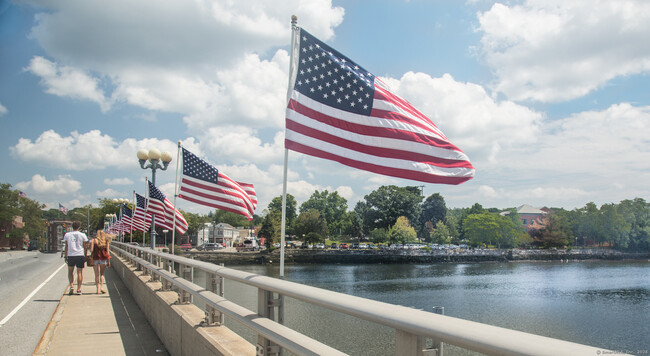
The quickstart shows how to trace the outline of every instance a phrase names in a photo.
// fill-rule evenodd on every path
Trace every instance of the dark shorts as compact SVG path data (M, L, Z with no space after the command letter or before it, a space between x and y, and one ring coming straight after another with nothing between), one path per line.
M84 256L68 256L67 261L68 266L71 267L75 266L78 268L84 268L85 258Z

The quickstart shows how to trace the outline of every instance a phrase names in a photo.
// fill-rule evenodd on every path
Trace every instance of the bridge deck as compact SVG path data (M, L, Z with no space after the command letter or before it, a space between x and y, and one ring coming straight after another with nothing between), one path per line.
M68 295L67 286L56 310L40 342L33 355L49 355L54 356L65 355L169 355L164 346L155 333L144 315L121 280L110 267L106 272L107 294L95 294L94 274L91 268L85 268L82 289L82 295Z

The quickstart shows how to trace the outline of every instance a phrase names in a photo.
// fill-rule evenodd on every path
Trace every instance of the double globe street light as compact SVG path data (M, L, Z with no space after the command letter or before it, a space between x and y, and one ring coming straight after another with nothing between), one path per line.
M130 202L128 199L124 198L115 198L111 200L114 205L120 206L120 219L123 219L122 214L122 210L121 205L125 205L129 203ZM121 231L119 233L118 231L118 236L121 236L120 241L122 241L123 243L124 237L124 231Z
M152 183L155 187L156 181L156 169L166 170L172 160L172 156L169 152L165 151L161 153L158 149L153 148L152 150L140 149L136 154L142 169L152 169ZM151 240L151 246L152 250L155 250L155 242L156 238L155 225L155 217L152 213L150 238ZM147 165L147 159L149 162Z

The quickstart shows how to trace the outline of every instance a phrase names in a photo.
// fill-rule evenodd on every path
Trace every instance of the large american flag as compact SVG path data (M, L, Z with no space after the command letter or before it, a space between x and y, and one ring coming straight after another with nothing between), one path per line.
M59 204L59 211L63 213L63 214L67 214L68 213L68 209L60 203Z
M136 204L133 215L133 225L135 229L144 232L148 231L150 227L151 221L151 215L146 212L146 198L136 193L135 192L136 200Z
M149 197L146 212L147 212L156 216L155 224L169 230L173 230L174 222L174 217L175 215L176 231L184 235L188 228L188 224L182 215L156 186L154 186L152 182L148 181L149 191Z
M342 54L322 42L303 29L299 29L297 38L300 54L292 56L297 63L295 80L286 112L285 148L302 153L335 161L351 167L385 175L430 183L459 184L471 179L475 171L467 156L449 141L433 122L403 99L394 93L379 79Z
M183 147L183 164L180 191L178 197L195 203L228 211L243 215L250 220L253 218L253 213L257 205L257 198L253 184L236 182L213 166L198 157Z

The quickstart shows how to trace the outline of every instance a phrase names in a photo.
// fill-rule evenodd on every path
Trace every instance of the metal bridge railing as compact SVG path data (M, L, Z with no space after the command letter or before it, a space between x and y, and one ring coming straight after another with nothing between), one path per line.
M343 353L282 325L284 314L284 298L288 297L392 328L396 330L395 351L399 356L442 355L442 342L490 355L598 355L608 351L603 349L442 315L349 295L255 274L239 271L210 263L194 260L128 244L112 242L112 251L152 276L154 280L161 279L165 290L174 285L179 291L179 302L190 302L192 298L198 298L205 303L206 323L223 323L224 315L252 330L258 335L257 347L258 355L280 354L280 349L284 348L298 355L334 355ZM258 291L258 309L256 313L223 298L224 280L230 280L255 287ZM206 286L202 287L192 283L193 270L200 270L206 273ZM435 349L425 349L426 339L434 340ZM171 272L174 264L178 265L178 275Z

